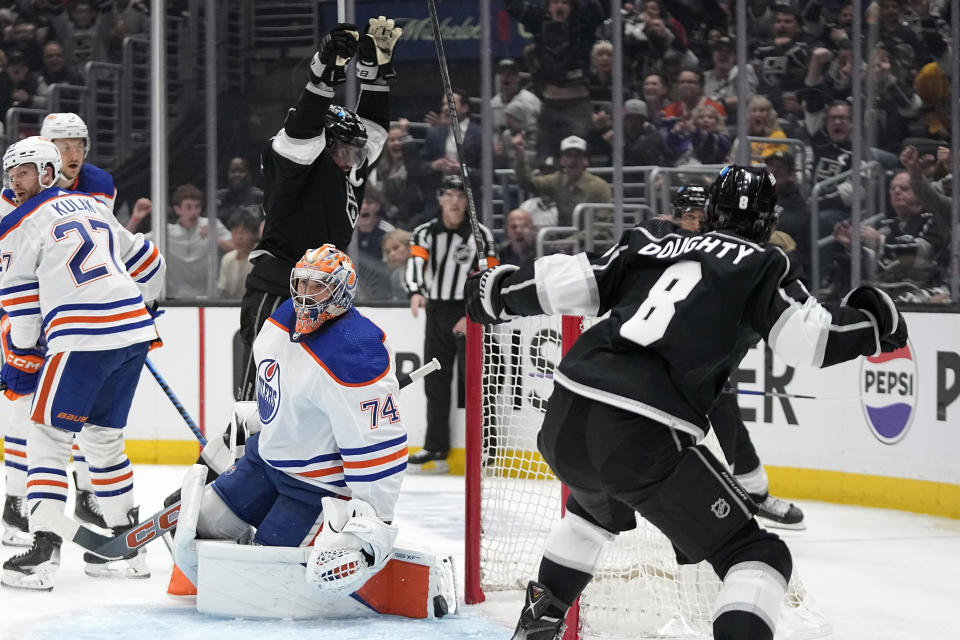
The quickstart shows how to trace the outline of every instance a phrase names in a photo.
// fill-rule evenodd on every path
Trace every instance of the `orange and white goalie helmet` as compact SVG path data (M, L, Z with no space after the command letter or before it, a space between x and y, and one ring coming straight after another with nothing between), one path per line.
M296 313L296 322L294 338L316 331L323 323L344 314L352 306L357 284L357 274L351 259L344 253L331 244L325 244L318 248L308 250L296 264L290 275L290 291Z

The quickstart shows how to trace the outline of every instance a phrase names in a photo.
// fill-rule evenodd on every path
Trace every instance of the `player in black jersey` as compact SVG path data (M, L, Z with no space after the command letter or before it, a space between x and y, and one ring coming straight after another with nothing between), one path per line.
M514 639L557 638L567 610L590 580L603 547L620 532L635 528L635 510L660 529L687 562L709 561L723 582L714 610L714 638L726 640L771 640L792 568L791 552L775 534L760 528L753 516L757 508L747 493L706 447L696 444L710 427L707 415L724 384L749 347L762 338L791 366L826 366L906 345L907 327L888 296L873 287L858 287L840 303L818 303L790 273L790 261L780 249L766 243L776 223L774 178L765 168L729 165L709 188L703 234L686 233L667 221L654 220L624 233L618 244L601 257L550 255L522 268L505 265L472 275L466 286L467 312L474 321L495 324L520 315L563 314L609 316L584 332L558 366L537 446L555 474L571 489L564 517L555 524L548 538L537 581L531 581Z
M770 494L768 478L740 414L735 387L728 383L707 416L714 430L727 462L731 467L737 480L749 493L758 506L757 517L768 526L791 529L805 529L803 511L793 504ZM704 210L707 198L707 189L701 185L690 184L679 186L673 197L673 220L685 230L698 233L705 218Z
M389 88L386 82L396 76L392 66L392 50L403 31L390 18L370 18L367 34L360 36L354 24L339 24L323 37L310 64L310 79L295 106L289 112L283 126L262 154L262 169L265 177L263 211L266 217L262 238L250 257L254 267L246 280L246 290L241 307L241 335L246 351L239 399L254 399L250 346L263 323L283 300L289 297L289 272L307 249L329 243L344 251L351 239L363 199L368 171L382 151L389 125ZM334 104L334 88L346 80L344 66L356 54L356 69L361 88L356 113Z

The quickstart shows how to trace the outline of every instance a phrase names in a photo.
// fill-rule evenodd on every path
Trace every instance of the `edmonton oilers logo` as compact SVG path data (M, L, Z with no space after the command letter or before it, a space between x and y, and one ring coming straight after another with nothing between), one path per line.
M862 404L867 421L874 436L884 444L894 444L904 437L911 423L917 402L917 368L909 343L904 347L890 353L883 353L863 360L861 366L861 376Z
M267 359L260 362L257 369L257 404L259 417L262 424L266 424L272 421L277 414L280 398L279 365L274 359Z

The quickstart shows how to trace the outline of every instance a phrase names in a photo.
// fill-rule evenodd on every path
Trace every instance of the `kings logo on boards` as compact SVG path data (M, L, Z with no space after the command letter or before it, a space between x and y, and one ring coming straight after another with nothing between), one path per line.
M258 414L262 424L267 424L275 418L278 410L280 400L279 363L272 359L266 359L258 363L256 385Z
M862 361L860 374L862 398L861 400L866 420L874 436L884 444L894 444L904 437L916 412L918 391L917 386L918 379L916 363L913 356L910 343L904 347L890 353L882 353L876 356L867 358Z

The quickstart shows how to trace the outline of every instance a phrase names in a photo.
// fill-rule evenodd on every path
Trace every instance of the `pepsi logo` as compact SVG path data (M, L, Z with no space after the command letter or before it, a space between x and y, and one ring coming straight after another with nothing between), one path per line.
M267 424L275 418L279 407L281 392L280 386L279 363L272 359L265 359L258 364L256 384L257 398L257 407L260 420L262 424Z
M862 397L861 401L865 417L873 435L883 444L894 444L905 436L916 412L918 390L917 385L918 380L917 367L909 343L904 347L890 353L884 353L862 360L860 377Z

